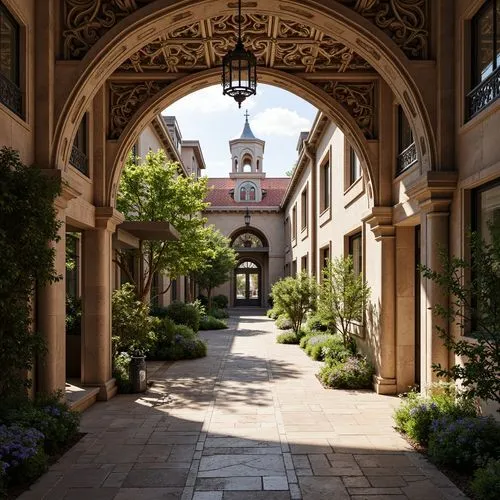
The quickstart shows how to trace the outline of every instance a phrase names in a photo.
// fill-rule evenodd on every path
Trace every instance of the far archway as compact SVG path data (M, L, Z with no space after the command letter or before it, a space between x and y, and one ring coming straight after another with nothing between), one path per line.
M262 280L262 270L261 266L252 260L247 259L240 261L235 271L235 284L234 282L235 295L234 306L253 306L260 307L262 304L262 288L261 284Z

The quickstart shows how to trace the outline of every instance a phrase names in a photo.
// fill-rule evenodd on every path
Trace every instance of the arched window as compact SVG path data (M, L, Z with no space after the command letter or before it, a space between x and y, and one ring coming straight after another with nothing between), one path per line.
M238 161L235 157L234 162L234 170L237 171L238 167Z
M232 244L233 248L260 248L264 247L262 240L256 235L252 233L246 232L236 237Z
M242 159L243 171L244 172L251 172L252 170L252 159L251 155L247 154L245 154Z
M256 169L258 172L260 169L260 160L257 160Z
M257 188L255 184L250 182L245 182L240 186L239 193L239 201L243 202L246 201L258 201L257 192Z

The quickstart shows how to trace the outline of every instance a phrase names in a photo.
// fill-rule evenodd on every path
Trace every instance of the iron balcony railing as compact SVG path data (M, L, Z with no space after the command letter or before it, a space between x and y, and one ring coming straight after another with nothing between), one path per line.
M12 111L22 118L24 119L23 106L22 92L20 88L14 83L4 75L0 71L0 102L2 103Z
M409 168L413 165L418 161L417 150L415 142L414 142L404 150L398 155L397 162L397 168L396 175L398 175Z
M500 67L489 76L489 77L474 88L467 96L468 116L468 120L471 119L496 100L500 95Z

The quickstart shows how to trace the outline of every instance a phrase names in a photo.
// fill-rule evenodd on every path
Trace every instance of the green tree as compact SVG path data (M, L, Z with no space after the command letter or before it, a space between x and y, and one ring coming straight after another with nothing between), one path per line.
M298 335L303 321L308 312L315 309L317 296L317 285L315 279L309 276L306 272L303 272L294 278L290 276L280 280L273 285L271 294L274 302L274 307L286 314L291 321L293 330Z
M30 384L30 380L20 377L20 373L32 369L35 357L44 351L44 343L42 337L36 331L32 331L32 299L35 288L55 281L60 277L56 275L54 266L55 250L48 242L58 240L58 230L61 224L57 221L54 201L59 192L59 183L43 174L38 168L25 166L16 151L3 147L0 151L0 345L0 365L3 371L0 380L0 398L12 395Z
M432 368L441 376L460 381L468 397L490 400L500 403L500 228L490 226L491 242L488 243L474 232L470 239L470 259L465 260L455 257L449 257L445 252L441 252L441 269L437 271L421 265L422 276L436 283L445 292L445 296L450 299L448 303L435 305L433 311L438 317L443 318L450 329L440 326L436 328L446 347L462 360L449 368L436 363ZM452 326L456 326L462 335L456 336ZM470 332L470 337L464 335Z
M193 176L186 177L182 175L178 164L168 162L165 153L160 150L155 153L149 152L144 161L137 166L130 157L122 173L117 202L117 207L129 221L169 221L179 233L179 241L143 241L137 255L144 264L144 271L141 282L137 283L128 265L127 252L118 252L116 262L135 286L138 298L146 302L150 296L153 279L156 272L168 275L171 280L188 274L202 265L205 259L205 250L199 243L203 240L205 231L204 224L206 220L199 215L209 205L204 202L208 191L206 178L197 179ZM159 292L164 294L168 289Z
M224 236L211 225L208 229L203 245L206 251L206 260L202 266L194 273L193 277L202 290L206 290L208 301L208 310L212 305L212 290L229 280L231 271L236 267L237 255L233 248L230 247L230 240Z
M362 321L363 315L370 291L361 274L356 274L353 267L353 261L351 256L329 260L323 271L323 277L319 293L318 311L319 317L325 321L331 331L341 333L345 348L353 348L351 332L353 322Z

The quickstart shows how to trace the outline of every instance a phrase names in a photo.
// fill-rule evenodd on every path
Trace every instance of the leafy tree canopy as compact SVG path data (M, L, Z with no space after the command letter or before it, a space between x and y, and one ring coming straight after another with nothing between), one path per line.
M144 241L137 257L145 262L145 271L142 283L135 283L132 273L127 264L127 252L119 252L117 262L136 286L138 297L143 301L149 299L154 273L159 272L167 275L172 279L188 274L202 265L205 259L205 251L200 243L204 237L206 220L199 215L208 205L205 201L208 190L206 178L197 179L193 176L182 175L178 164L167 161L164 151L155 152L149 152L142 163L136 165L130 157L122 173L117 202L117 207L129 221L169 221L179 233L179 241Z

